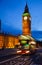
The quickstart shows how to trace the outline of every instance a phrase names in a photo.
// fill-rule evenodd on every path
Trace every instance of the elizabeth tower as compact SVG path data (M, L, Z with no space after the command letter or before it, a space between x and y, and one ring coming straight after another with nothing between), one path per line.
M23 35L31 35L31 17L29 11L27 4L26 4L23 15L22 16L22 31Z

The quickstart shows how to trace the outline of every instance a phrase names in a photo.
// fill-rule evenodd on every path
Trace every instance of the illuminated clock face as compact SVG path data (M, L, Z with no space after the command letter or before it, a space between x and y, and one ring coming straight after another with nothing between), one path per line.
M26 17L25 15L24 20L27 20L27 16Z

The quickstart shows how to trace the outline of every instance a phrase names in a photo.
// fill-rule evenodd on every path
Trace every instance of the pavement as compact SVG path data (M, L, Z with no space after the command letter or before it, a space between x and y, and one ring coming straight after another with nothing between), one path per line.
M5 56L2 61L2 56L0 59L0 65L42 65L42 49L37 49L36 53L35 54L27 55L13 55L15 54Z

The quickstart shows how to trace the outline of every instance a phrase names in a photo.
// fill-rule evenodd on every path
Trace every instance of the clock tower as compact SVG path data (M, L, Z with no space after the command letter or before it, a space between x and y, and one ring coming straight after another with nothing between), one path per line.
M29 11L27 4L26 4L24 12L22 16L22 29L23 35L31 35L31 17Z

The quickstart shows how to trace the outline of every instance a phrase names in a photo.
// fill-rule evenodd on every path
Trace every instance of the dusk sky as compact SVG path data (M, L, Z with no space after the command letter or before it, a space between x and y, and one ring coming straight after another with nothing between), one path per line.
M28 5L31 17L31 30L37 30L42 31L42 0L0 0L0 18L2 22L2 29L3 31L7 31L10 32L10 30L15 30L13 29L18 30L22 30L22 14L23 14L26 3L27 1L27 5Z

